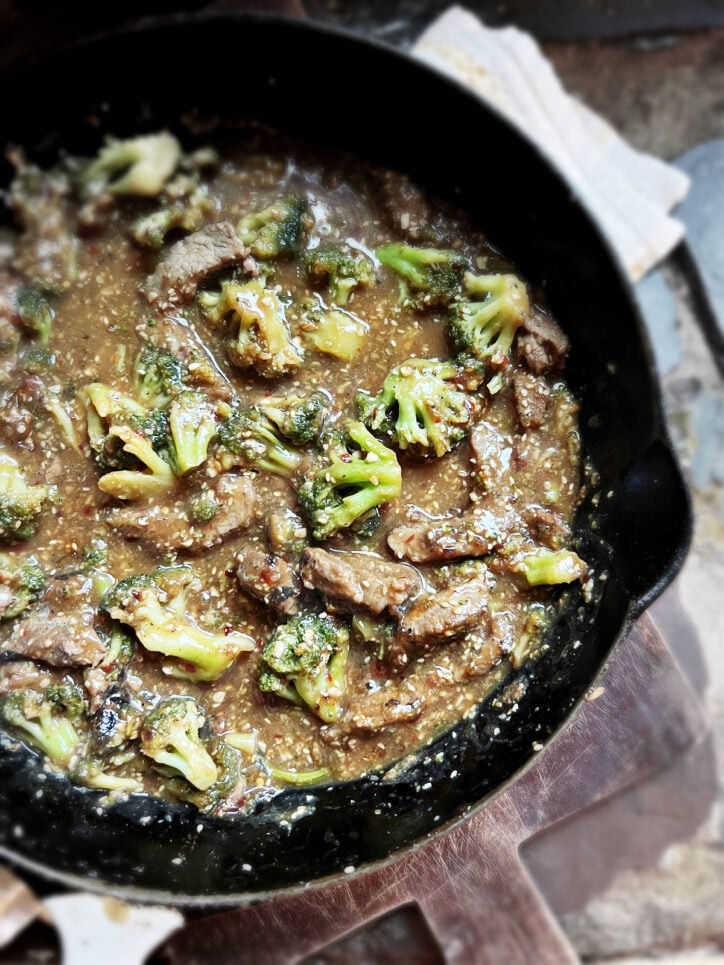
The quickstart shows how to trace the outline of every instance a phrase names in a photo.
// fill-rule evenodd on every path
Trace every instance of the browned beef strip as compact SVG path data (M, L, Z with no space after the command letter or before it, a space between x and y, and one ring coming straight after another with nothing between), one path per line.
M529 313L518 334L516 343L518 357L524 360L531 372L537 375L562 369L570 347L568 338L557 323L549 316L538 310L534 310Z
M387 222L394 230L400 232L412 241L441 240L440 233L443 227L442 220L438 215L429 197L413 182L405 175L389 170L380 170L376 175L377 193Z
M520 425L525 429L540 427L543 423L548 410L550 391L548 384L543 377L521 369L516 372L513 378L514 396Z
M125 506L112 508L105 517L105 523L129 539L139 539L151 550L161 555L171 550L178 550L192 555L220 544L225 538L248 527L256 516L256 496L252 480L247 476L228 473L216 478L209 492L209 497L216 500L218 508L215 516L207 523L191 523L185 504L155 505L148 507Z
M310 547L303 551L300 566L300 574L306 587L318 590L339 609L354 610L363 609L377 615L386 610L395 613L421 591L422 583L420 575L409 565L393 563L373 554L348 552L329 552L323 549Z
M53 680L53 673L46 668L42 668L30 661L17 661L13 660L0 664L0 697L6 696L11 692L28 688L40 690Z
M393 553L400 559L405 558L415 563L422 563L468 556L475 557L486 555L502 545L516 520L516 516L509 508L498 512L485 509L476 509L461 516L433 521L427 520L398 526L387 534L387 542Z
M54 667L93 666L100 661L105 651L105 646L93 628L95 612L91 606L79 606L71 613L52 613L47 607L41 606L36 608L27 615L16 620L9 638L0 644L0 649L35 660L40 660Z
M206 276L231 264L242 263L249 253L248 249L240 240L233 224L227 221L221 221L205 227L176 242L159 262L154 272L145 282L142 289L149 303L162 309L187 302L193 298L199 284Z
M419 718L425 705L425 699L404 683L392 683L373 692L365 694L351 704L342 720L335 726L340 734L367 733L375 733L385 727L400 723L413 721Z
M299 610L300 587L299 580L291 566L281 557L268 553L256 546L251 546L240 551L237 555L238 567L236 573L241 589L287 616L294 616Z
M510 462L512 451L512 441L506 439L497 428L484 420L477 423L470 436L470 440L473 457L473 461L477 468L477 475L485 492L493 494L502 487L507 489L510 476Z
M141 324L137 329L138 335L156 347L170 352L184 363L188 371L189 381L192 385L202 387L211 397L229 402L234 396L234 391L227 377L219 368L215 358L193 327L183 318L171 315L155 319L152 325Z
M388 647L388 655L393 665L403 669L416 653L438 646L478 625L487 612L488 598L488 582L482 575L460 583L439 592L422 597L413 602L399 622L397 630Z
M552 549L560 549L566 546L571 536L570 528L561 515L550 509L534 505L525 509L522 514L523 520L531 536L538 542L542 543Z

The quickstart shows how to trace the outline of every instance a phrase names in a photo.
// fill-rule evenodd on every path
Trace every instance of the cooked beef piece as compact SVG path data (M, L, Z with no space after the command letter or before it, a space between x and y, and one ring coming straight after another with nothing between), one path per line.
M403 669L416 654L440 645L479 624L487 611L488 597L488 583L484 576L480 576L452 586L442 591L419 598L413 602L400 621L388 648L388 655L393 665Z
M259 547L251 546L240 551L237 555L238 566L236 574L241 589L287 616L294 616L299 610L300 583L292 567L282 558L266 552Z
M425 701L407 682L388 682L388 684L373 692L365 694L354 701L336 727L339 734L375 733L388 726L403 722L410 722L418 719L424 709Z
M387 535L387 542L393 553L400 559L405 558L415 563L422 563L468 556L475 557L486 555L503 544L517 517L510 509L499 512L483 509L475 509L462 516L433 521L427 520L398 526Z
M558 324L549 316L538 310L533 310L526 319L519 331L516 344L518 357L524 360L531 372L538 375L562 369L570 347L568 339Z
M11 660L0 664L0 697L3 697L14 691L30 688L40 690L53 680L53 673L46 668L42 668L30 661L19 661Z
M0 401L0 433L9 441L31 451L35 448L32 433L35 421L33 414L26 408L18 405L11 397L5 396Z
M105 517L105 522L127 538L141 540L152 552L164 554L171 550L178 550L192 555L215 546L231 535L247 528L256 516L256 496L252 480L247 476L228 473L218 477L209 490L208 497L217 504L216 514L207 522L191 522L185 504L155 505L147 508L130 506L112 508Z
M154 272L145 282L142 289L149 303L162 309L187 302L193 298L199 284L206 276L231 264L243 262L249 253L248 248L240 241L233 223L226 221L220 221L199 230L176 242L159 262Z
M51 612L46 605L37 607L27 615L15 621L10 637L0 644L0 649L35 660L40 660L54 667L93 666L100 661L105 651L105 645L98 636L93 626L95 611L91 606L79 606L71 613Z
M207 394L218 400L229 401L234 397L234 390L225 374L219 369L217 361L193 327L186 320L179 316L165 316L154 320L153 325L141 324L137 329L139 335L157 348L169 351L184 363L188 371L189 381L192 385L201 386Z
M69 177L60 171L45 172L27 162L20 151L12 151L9 156L18 171L7 193L7 202L23 230L16 242L12 266L23 278L43 289L54 291L66 289L76 276L76 262L75 241L72 229L75 220L71 213L71 202L72 189Z
M550 389L544 378L523 370L518 370L513 378L514 395L519 421L523 429L538 428L543 424L547 412L550 395Z
M498 428L483 420L477 423L470 436L470 440L473 457L473 461L477 468L477 476L480 481L485 492L493 494L502 487L509 488L510 472L510 462L512 451L512 441L506 439Z
M537 505L533 505L525 509L522 514L522 518L531 535L536 541L544 544L552 549L560 549L566 546L571 536L570 528L560 514L552 510Z
M421 576L409 565L390 562L374 554L347 552L329 552L320 548L308 548L303 551L300 566L300 574L306 587L317 590L339 610L366 610L376 615L388 610L394 614L422 589Z
M395 231L399 231L413 242L440 240L441 220L437 215L432 202L424 192L405 175L387 170L381 170L377 176L378 194L387 222Z

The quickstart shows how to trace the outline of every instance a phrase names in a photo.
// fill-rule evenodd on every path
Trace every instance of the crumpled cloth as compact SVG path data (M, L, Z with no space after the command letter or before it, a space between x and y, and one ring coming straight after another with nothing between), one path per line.
M603 118L568 94L533 37L515 27L489 28L468 11L455 5L442 14L420 37L411 51L416 57L469 86L500 111L545 153L593 215L633 282L668 255L684 235L684 226L668 213L687 193L690 181L685 174L660 159L632 148Z

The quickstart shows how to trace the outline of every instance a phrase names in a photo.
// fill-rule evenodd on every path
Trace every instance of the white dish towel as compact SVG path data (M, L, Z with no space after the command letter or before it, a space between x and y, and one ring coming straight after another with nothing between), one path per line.
M415 56L468 85L505 115L544 151L592 213L633 281L642 277L649 269L667 256L684 235L684 226L668 213L686 194L689 184L688 176L657 158L631 148L605 120L568 94L532 36L514 27L488 28L470 12L456 5L441 15L419 38L412 51Z

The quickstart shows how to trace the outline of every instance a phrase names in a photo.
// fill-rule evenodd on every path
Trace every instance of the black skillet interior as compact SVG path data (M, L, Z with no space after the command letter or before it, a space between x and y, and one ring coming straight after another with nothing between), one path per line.
M400 54L361 39L293 21L228 15L154 24L62 54L4 80L2 132L7 141L35 146L34 156L50 161L61 144L72 152L94 153L103 131L122 136L166 126L188 137L178 120L189 113L260 119L308 142L340 148L405 171L440 195L461 203L532 282L545 285L551 305L574 343L567 377L582 400L585 446L600 475L598 509L589 500L579 514L577 529L583 555L608 575L597 604L584 610L575 596L563 611L543 658L517 675L527 689L509 721L486 702L475 717L448 732L383 781L378 774L327 789L284 791L249 816L221 821L202 817L191 808L138 797L108 810L98 810L98 794L80 791L42 771L35 757L5 744L0 755L0 841L12 856L60 878L77 875L92 885L149 894L158 900L229 901L320 878L382 858L431 833L485 797L527 763L533 746L558 728L594 678L619 635L674 574L685 554L690 524L687 494L661 427L651 357L623 275L577 199L535 150L505 122L458 86Z

